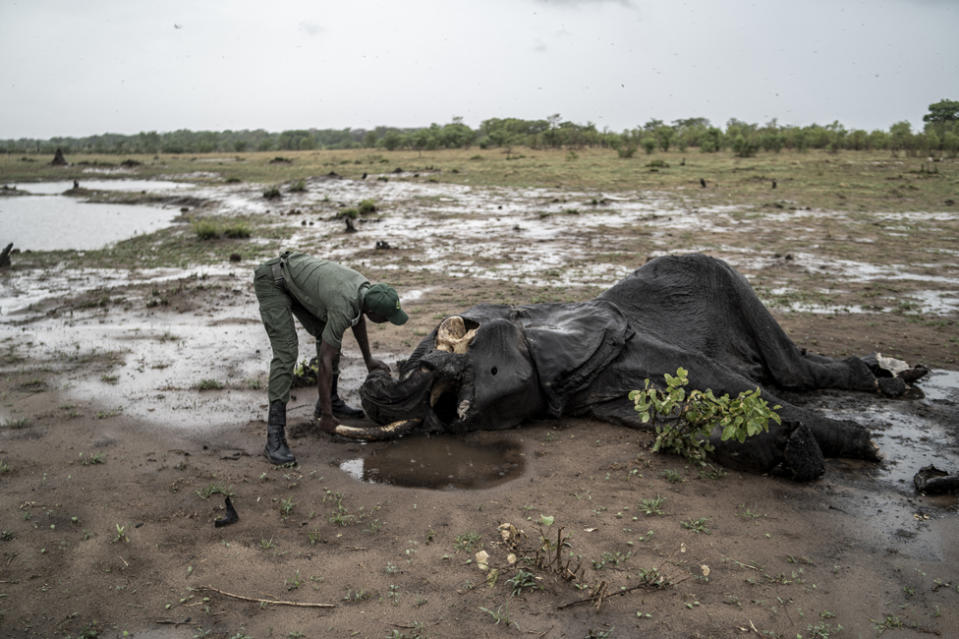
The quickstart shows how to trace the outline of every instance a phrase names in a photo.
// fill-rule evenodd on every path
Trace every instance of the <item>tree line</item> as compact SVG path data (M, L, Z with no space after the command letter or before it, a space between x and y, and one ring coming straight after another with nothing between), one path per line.
M108 133L83 137L56 137L45 140L27 138L0 140L0 153L53 153L58 147L66 153L129 154L164 154L331 149L401 149L424 150L523 146L533 148L565 148L602 147L614 149L624 158L641 150L649 155L658 151L697 149L703 152L731 151L744 157L763 151L822 149L831 150L886 150L920 153L942 152L956 158L959 153L959 101L942 100L929 106L922 130L914 131L908 120L895 123L886 130L848 129L837 121L827 125L781 125L775 119L763 125L731 119L722 128L701 117L678 119L668 124L653 118L641 126L619 132L597 129L593 123L579 124L563 119L558 113L544 119L494 118L485 120L474 130L456 116L448 124L417 128L377 127L373 129L302 129L273 132L262 130L193 131L184 129L161 133L153 131L129 135Z

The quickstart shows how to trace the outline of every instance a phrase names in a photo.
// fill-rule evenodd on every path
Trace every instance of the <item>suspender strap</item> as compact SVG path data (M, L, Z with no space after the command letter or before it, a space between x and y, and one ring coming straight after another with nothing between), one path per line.
M279 260L271 265L273 277L275 285L281 288L285 288L285 279L283 274L282 267L285 264L290 253L288 251L279 256Z
M271 265L274 283L277 287L281 288L285 288L285 279L283 274L281 264L278 262L276 262Z

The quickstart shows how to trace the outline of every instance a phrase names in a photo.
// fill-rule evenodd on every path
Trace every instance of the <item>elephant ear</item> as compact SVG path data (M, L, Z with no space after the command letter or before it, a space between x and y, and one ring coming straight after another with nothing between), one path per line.
M522 324L549 413L555 417L561 415L571 395L588 387L596 376L620 354L632 332L625 317L615 305L603 299L574 304L549 304L519 309L514 319Z

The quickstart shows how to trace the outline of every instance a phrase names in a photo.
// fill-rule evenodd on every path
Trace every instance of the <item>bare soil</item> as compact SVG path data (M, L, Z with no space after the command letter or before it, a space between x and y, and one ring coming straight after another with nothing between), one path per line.
M274 468L263 459L267 341L258 324L248 262L227 272L57 294L2 325L0 388L0 635L7 637L408 637L870 637L955 636L959 623L959 516L955 497L918 496L908 479L926 460L959 460L956 332L953 310L934 321L913 313L870 311L820 313L773 310L795 342L831 356L880 352L929 366L944 389L923 399L889 400L850 393L822 392L789 399L870 423L888 460L879 465L832 459L822 480L800 485L772 477L696 468L678 458L650 452L651 434L589 420L540 421L515 430L469 434L448 449L511 450L507 464L485 455L451 464L436 457L444 438L359 445L316 432L309 419L316 390L298 389L290 406L290 442L299 464ZM372 234L353 254L372 263L373 279L389 278L407 298L408 326L371 326L373 350L390 363L401 359L443 316L482 301L531 302L544 287L451 273L444 276L401 266L426 257L408 237L391 256L373 255ZM785 277L800 295L815 296L825 285L818 277L789 276L794 264L769 257L771 267L744 269L758 287ZM363 368L351 337L344 352L344 396L355 405ZM452 476L428 489L371 481L388 475L406 484L445 462ZM552 299L585 299L598 290L593 283L546 288ZM551 243L585 263L583 234ZM109 330L145 326L121 351L114 346ZM227 493L239 514L238 523L217 528ZM854 287L843 290L854 305L873 296ZM892 296L918 290L921 283L897 281ZM620 247L647 233L613 237ZM510 523L520 534L502 537L501 525ZM356 472L359 459L378 472ZM476 557L488 552L485 570Z

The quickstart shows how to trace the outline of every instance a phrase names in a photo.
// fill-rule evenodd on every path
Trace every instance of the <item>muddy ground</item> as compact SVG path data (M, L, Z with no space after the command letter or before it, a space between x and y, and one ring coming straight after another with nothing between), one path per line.
M397 286L412 321L404 327L370 327L376 354L394 365L444 316L475 303L587 299L654 255L698 249L728 260L745 273L797 343L833 356L878 352L931 366L923 399L889 400L851 393L823 392L789 398L870 425L887 459L882 465L832 459L822 480L800 485L772 477L704 470L649 450L650 434L588 420L540 421L517 430L363 445L318 434L310 425L315 389L296 389L289 411L295 468L272 467L262 458L269 345L258 319L250 278L257 259L173 268L31 266L29 253L1 276L4 300L0 340L0 635L12 637L597 637L794 637L955 636L959 623L959 514L955 498L916 495L911 474L927 463L959 471L959 353L956 215L948 213L840 213L784 206L712 207L689 203L683 194L557 192L550 189L481 189L395 180L388 182L314 179L279 211L248 186L197 187L211 218L259 214L264 228L292 228L286 239L230 243L225 251L252 254L293 246L328 255ZM347 235L332 211L373 196L383 212ZM355 343L346 338L342 387L352 403L364 373ZM240 521L217 528L227 494ZM312 355L312 342L302 333L301 356ZM504 540L503 523L522 532ZM489 553L485 571L476 558L479 551Z

